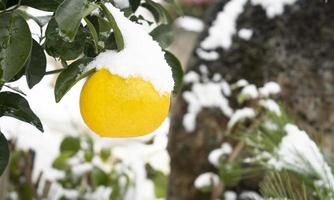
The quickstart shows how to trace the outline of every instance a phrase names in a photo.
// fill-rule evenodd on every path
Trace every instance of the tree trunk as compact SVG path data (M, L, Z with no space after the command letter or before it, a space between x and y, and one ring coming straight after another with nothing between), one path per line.
M211 77L215 73L221 74L223 78L229 82L233 82L243 78L254 84L261 85L265 82L272 80L278 82L282 87L281 97L289 114L293 117L298 125L314 136L323 135L327 136L334 135L334 103L333 99L334 93L334 11L334 2L325 2L318 0L299 0L295 4L285 7L285 14L269 19L262 7L252 5L248 2L237 21L237 30L244 28L252 28L253 34L250 40L244 40L234 35L232 45L228 50L218 49L220 57L217 61L208 62L200 59L194 51L187 71L198 71L201 64L207 65ZM189 90L191 85L185 85L176 102L173 106L168 149L171 159L171 172L169 181L168 200L183 200L210 199L210 194L201 193L194 188L194 181L201 173L214 170L208 162L208 155L211 150L220 146L224 138L224 131L228 120L217 108L203 109L197 117L196 130L191 133L186 132L182 123L183 116L187 111L187 105L182 96L182 92ZM209 25L215 19L217 12L221 11L228 0L216 2L208 12L206 19ZM208 35L208 27L201 36L195 49L199 46L200 41ZM242 186L246 188L250 186Z

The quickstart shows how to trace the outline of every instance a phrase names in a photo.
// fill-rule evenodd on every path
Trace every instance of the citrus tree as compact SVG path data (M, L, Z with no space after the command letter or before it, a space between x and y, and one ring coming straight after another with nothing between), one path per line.
M43 126L39 118L31 109L23 92L16 88L12 88L8 83L14 82L24 76L30 89L40 82L44 76L59 73L54 89L55 101L59 102L66 93L80 80L97 72L95 68L86 69L87 65L96 57L103 52L111 50L117 53L122 52L126 45L123 38L124 32L120 30L119 25L108 5L119 6L111 0L51 0L47 1L41 0L0 0L0 101L0 117L7 116L29 123L43 132ZM173 54L165 50L171 42L171 28L172 18L168 10L163 5L150 0L130 0L127 6L122 6L123 14L134 23L148 25L155 28L149 33L153 39L158 42L164 52L164 57L171 69L174 81L174 95L179 90L182 79L182 71L180 63ZM0 131L0 174L2 174L7 165L10 154L5 136ZM62 68L46 72L47 56L53 57L62 64ZM41 32L37 40L33 38L26 20L34 20L40 28ZM152 14L154 21L146 19L135 11L141 6ZM46 16L36 16L27 11L29 7L48 12ZM174 10L179 10L177 4L170 0L165 3Z

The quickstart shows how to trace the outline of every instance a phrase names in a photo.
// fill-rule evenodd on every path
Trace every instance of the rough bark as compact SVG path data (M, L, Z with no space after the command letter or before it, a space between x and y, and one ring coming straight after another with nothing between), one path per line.
M299 0L296 4L286 7L283 15L271 19L267 18L263 9L259 6L253 6L248 3L243 13L239 18L237 25L238 29L243 28L250 28L254 31L252 38L248 41L240 39L235 35L232 47L228 50L218 49L221 56L219 60L212 62L207 62L200 60L194 52L187 70L198 71L198 65L207 64L210 74L220 73L229 83L244 78L253 83L260 85L270 80L276 81L281 84L283 90L281 96L289 114L295 119L296 123L311 134L316 135L322 134L333 135L334 131L334 54L333 50L334 44L334 2L325 2L318 0ZM191 133L186 132L182 124L183 115L187 112L187 105L180 94L173 106L168 148L171 158L171 172L169 181L168 200L183 200L210 199L210 194L201 193L194 188L193 183L197 175L212 169L207 160L208 154L212 149L220 145L224 137L224 130L227 120L217 109L205 109L197 117L197 126L195 131ZM209 25L227 1L223 0L215 4L208 13L206 19ZM207 29L198 40L201 41L207 34ZM190 85L184 85L183 91L189 90Z

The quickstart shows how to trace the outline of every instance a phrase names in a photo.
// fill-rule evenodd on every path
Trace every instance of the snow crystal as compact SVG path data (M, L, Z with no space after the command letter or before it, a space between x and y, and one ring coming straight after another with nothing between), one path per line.
M275 82L267 82L263 87L259 88L259 90L260 96L264 97L268 97L268 96L277 94L281 92L281 88L279 84Z
M283 14L284 10L284 6L293 4L298 0L251 0L252 5L260 5L266 12L268 18L272 18L278 15L279 15Z
M219 54L215 51L206 51L200 48L199 47L196 51L196 52L200 59L201 58L202 60L209 61L213 61L218 59L219 58Z
M266 109L274 113L278 116L282 115L281 114L281 110L279 106L274 100L270 99L265 99L267 100L260 100L259 104Z
M164 53L158 43L152 39L152 37L146 32L142 26L131 21L125 17L121 11L110 4L106 4L112 13L122 33L124 41L125 47L122 51L119 52L111 50L101 53L88 65L88 69L97 67L97 69L106 68L113 74L119 75L124 78L135 77L139 77L147 81L151 82L154 87L160 94L169 93L173 90L174 84L171 68L168 65L164 57Z
M237 200L237 196L236 192L232 191L225 191L224 194L224 199L227 200Z
M247 100L250 99L254 99L258 98L259 94L258 95L257 87L255 85L251 84L252 85L248 85L244 87L241 91L240 95L245 99Z
M219 12L211 27L209 28L209 32L208 37L205 38L201 43L201 47L206 50L215 49L219 47L221 47L225 49L227 49L231 46L232 42L232 38L233 36L236 32L236 23L237 19L242 12L243 12L243 8L247 1L248 0L231 0L224 6L223 11Z
M287 124L284 128L287 133L286 137L283 137L278 149L277 153L278 157L278 163L280 168L284 168L288 169L311 176L315 176L323 182L326 187L334 189L334 177L332 173L331 169L325 160L319 149L315 143L309 137L306 132L298 129L299 128L292 124Z
M220 158L224 155L228 155L232 153L232 146L228 143L223 143L221 147L221 148L216 149L210 152L210 153L208 157L209 162L216 167L219 167L220 162Z
M230 119L227 126L229 127L227 128L232 128L236 123L242 120L249 118L254 118L256 114L254 110L251 108L246 107L241 109L235 111L235 112Z
M255 200L264 200L257 192L251 191L243 191L240 195L240 199Z
M193 131L195 128L196 118L197 114L201 111L202 108L217 107L228 117L232 115L233 111L230 107L228 101L222 92L223 86L225 84L208 82L209 83L193 83L191 91L186 91L182 94L184 99L188 104L188 113L185 114L183 120L183 124L186 130L189 132Z
M239 37L245 40L249 40L252 36L253 35L253 31L251 29L243 28L239 30L238 35Z
M207 172L202 174L197 177L194 183L194 186L198 189L200 189L210 187L214 187L218 185L220 181L219 176L214 173L210 172Z
M188 31L196 32L200 32L203 31L204 27L204 25L203 21L197 18L189 16L182 16L184 17L180 17L175 20L175 24L179 27L180 27Z

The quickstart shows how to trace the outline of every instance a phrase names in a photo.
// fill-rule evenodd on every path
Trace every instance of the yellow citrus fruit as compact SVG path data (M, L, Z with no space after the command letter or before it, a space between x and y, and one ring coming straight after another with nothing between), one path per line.
M156 91L151 83L142 79L137 77L125 78L112 74L107 69L101 69L92 75L86 82L81 92L80 101L80 106L81 114L85 122L93 131L102 136L107 137L132 137L145 135L150 133L160 126L166 117L169 111L170 101L170 94L161 95Z

